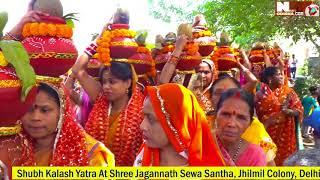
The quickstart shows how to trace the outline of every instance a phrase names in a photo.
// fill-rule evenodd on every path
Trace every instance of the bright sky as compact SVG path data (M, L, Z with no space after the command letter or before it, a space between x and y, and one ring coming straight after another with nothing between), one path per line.
M154 37L158 34L164 35L170 31L176 31L177 25L165 23L160 20L157 20L148 14L148 5L147 0L61 0L64 10L64 14L73 13L77 11L80 22L75 21L75 26L73 39L80 52L90 43L91 39L91 34L95 33L99 33L104 25L110 18L117 7L122 7L128 9L130 13L130 23L131 29L136 30L142 30L140 29L148 30L149 34L147 41L154 43ZM9 21L4 31L5 32L9 31L19 20L26 12L27 7L29 0L0 0L1 6L0 11L4 11L8 12L9 16Z

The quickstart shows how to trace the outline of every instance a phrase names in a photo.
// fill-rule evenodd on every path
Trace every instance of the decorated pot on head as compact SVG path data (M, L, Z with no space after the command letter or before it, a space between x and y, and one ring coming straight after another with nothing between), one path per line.
M278 59L281 55L283 52L283 51L279 45L278 46L277 42L274 42L273 49L272 49L275 56L275 60L274 61L270 61L274 64L272 65L277 65L279 63L279 59Z
M156 47L160 50L156 53L158 54L155 56L155 64L156 68L158 71L162 71L163 68L166 63L170 57L171 53L173 52L175 48L176 34L172 32L169 32L165 37L164 39L158 38L156 40L156 44L161 44L161 47Z
M261 74L265 67L265 64L263 52L265 48L263 43L262 42L258 42L254 44L253 45L249 55L249 60L252 66L252 71L254 75L258 78L260 78Z
M212 61L213 60L215 64L217 69L218 69L219 73L230 73L232 68L237 68L237 57L234 52L232 48L229 46L220 46L217 51L216 51L212 57Z
M238 58L235 53L233 48L230 45L230 39L226 32L222 32L221 34L219 46L215 52L214 53L211 59L212 59L215 64L216 68L219 72L220 73L231 73L231 69L236 68L238 67L237 62L237 58Z
M273 48L274 53L277 57L281 55L282 50L276 41L275 43L274 41Z
M53 77L58 77L66 73L72 66L75 62L78 54L75 46L72 40L73 31L71 26L67 25L66 20L69 17L63 18L63 12L62 7L60 1L55 0L51 1L47 0L36 0L33 6L33 10L46 12L50 16L41 16L41 21L37 22L28 23L24 25L22 34L23 38L22 44L23 44L29 55L31 64L34 68L37 75Z
M213 52L215 47L216 47L216 41L214 37L212 37L212 33L211 32L206 26L207 24L203 15L199 14L201 15L197 15L194 20L192 33L193 33L194 42L198 43L199 48L199 52L201 55L202 56L208 56Z
M279 62L278 60L277 49L273 48L269 43L265 43L266 54L267 54L270 60L270 61L274 66L278 64ZM280 53L279 54L280 56Z
M17 120L19 120L31 105L35 97L35 83L36 83L34 70L29 63L29 58L27 53L21 43L17 41L7 40L2 40L0 43L0 110L0 130L0 136L5 135L11 135L15 133L14 129L5 127L14 125ZM7 21L7 13L0 13L0 31L2 36L2 31Z
M105 65L109 66L111 60L123 61L127 61L137 51L138 45L134 39L136 32L129 29L129 15L127 11L120 8L118 8L113 17L113 21L111 25L103 32L101 37L97 41L97 54L98 52L97 59Z
M135 37L136 33L135 31L129 30L129 25L127 24L115 24L111 25L111 38L112 36L110 43L110 54L112 58L128 58L133 55L136 51L138 46L136 42L135 42L133 38Z
M9 40L13 38L7 34L4 38L2 32L7 22L8 18L7 13L3 12L0 15L0 93L0 175L1 179L11 179L11 170L12 166L17 166L21 165L20 157L22 156L22 150L21 146L23 143L21 136L18 136L22 129L21 124L19 121L22 117L31 107L36 95L36 76L34 71L30 64L28 55L20 41Z
M192 29L191 25L187 24L180 24L178 28L178 36L184 34L189 37L190 40L188 41L183 50L180 56L179 61L176 67L179 71L193 71L201 62L201 58L202 60L201 54L197 51L199 51L199 48L198 43L197 43L191 39L193 38L192 34Z
M152 57L151 52L146 46L145 43L147 35L147 32L143 31L139 32L135 39L135 40L138 45L138 47L136 53L131 56L128 60L127 62L133 65L136 72L139 78L139 82L143 84L145 86L151 85L155 85L155 80L156 74L155 63Z

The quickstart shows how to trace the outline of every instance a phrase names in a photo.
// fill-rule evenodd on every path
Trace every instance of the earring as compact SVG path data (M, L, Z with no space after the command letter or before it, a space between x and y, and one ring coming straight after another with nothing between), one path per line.
M129 89L127 89L126 92L126 94L129 94Z

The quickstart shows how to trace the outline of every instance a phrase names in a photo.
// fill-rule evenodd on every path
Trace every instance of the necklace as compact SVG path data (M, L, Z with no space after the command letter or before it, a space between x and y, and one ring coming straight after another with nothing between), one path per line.
M235 161L239 153L240 147L241 149L242 139L240 139L239 142L236 152L233 156L232 159L235 163L237 161Z

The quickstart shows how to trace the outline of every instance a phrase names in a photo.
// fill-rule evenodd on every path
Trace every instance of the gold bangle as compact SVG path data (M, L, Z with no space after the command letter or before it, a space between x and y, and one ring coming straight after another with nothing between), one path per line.
M12 127L0 127L0 137L7 136L9 136L17 134L21 132L22 128L20 124L18 124Z

